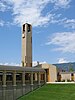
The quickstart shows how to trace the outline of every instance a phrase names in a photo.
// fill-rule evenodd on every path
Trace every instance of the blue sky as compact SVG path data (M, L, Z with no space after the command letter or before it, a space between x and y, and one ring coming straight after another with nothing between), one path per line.
M21 61L21 38L22 30L21 32L22 24L23 24L27 22L28 23L32 24L33 40L33 61L35 64L37 60L38 61L42 63L46 63L45 62L52 64L57 63L71 62L75 62L75 10L75 0L35 0L0 0L0 64L7 64L16 65L20 65Z

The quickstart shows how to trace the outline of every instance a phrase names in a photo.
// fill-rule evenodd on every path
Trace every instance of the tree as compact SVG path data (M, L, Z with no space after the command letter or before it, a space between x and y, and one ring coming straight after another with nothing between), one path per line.
M73 67L71 63L70 62L68 68L69 66L69 72L70 72L74 71Z

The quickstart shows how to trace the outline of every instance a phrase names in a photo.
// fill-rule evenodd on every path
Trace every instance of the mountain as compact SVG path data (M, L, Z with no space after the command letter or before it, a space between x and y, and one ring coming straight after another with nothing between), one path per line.
M52 64L54 65L58 68L57 69L62 70L65 71L63 70L68 71L72 71L70 70L75 71L75 62L70 63L72 62L68 63L64 63L58 64Z

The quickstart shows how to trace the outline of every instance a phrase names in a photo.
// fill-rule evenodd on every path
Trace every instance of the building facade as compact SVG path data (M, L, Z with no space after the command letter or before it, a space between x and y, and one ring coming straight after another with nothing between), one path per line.
M29 92L32 91L37 88L45 84L46 82L46 74L44 69L38 68L27 67L23 68L25 67L13 66L8 66L0 65L0 100L15 100L21 96L24 95ZM42 75L44 76L42 79Z
M75 72L60 72L60 77L61 75L60 80L63 81L67 81L65 82L69 81L67 82L74 81L75 81Z
M46 64L40 64L36 66L43 69L46 71L46 82L53 82L57 81L57 70L55 65L44 63Z

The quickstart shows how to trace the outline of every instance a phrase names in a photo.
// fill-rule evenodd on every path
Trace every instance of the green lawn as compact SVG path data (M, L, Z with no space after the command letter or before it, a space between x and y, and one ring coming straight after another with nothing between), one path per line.
M17 100L75 100L75 84L49 84L47 85L46 85L42 87L41 88L34 91L28 94L27 95L20 98Z

